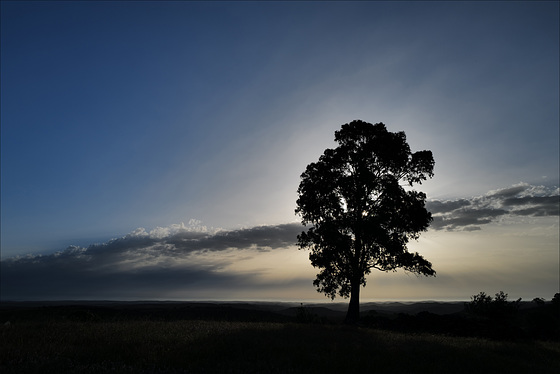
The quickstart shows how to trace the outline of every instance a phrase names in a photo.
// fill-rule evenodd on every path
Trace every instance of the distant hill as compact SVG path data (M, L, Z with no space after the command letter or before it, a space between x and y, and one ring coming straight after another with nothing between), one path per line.
M457 313L464 311L464 302L446 302L424 301L422 302L415 302L407 303L399 302L377 303L366 303L361 306L361 310L365 312L372 310L384 312L416 314L423 312L428 312L440 315Z
M310 304L279 302L252 302L189 301L185 302L171 301L114 301L94 300L90 301L68 300L66 301L45 301L11 302L4 301L0 303L0 321L39 314L52 317L114 319L143 318L171 320L188 319L263 321L284 321L296 318L304 311L310 315L315 315L325 320L336 322L342 321L346 315L347 303L320 303ZM361 308L362 315L366 315L371 311L381 314L392 314L399 313L416 314L422 312L428 312L441 315L461 312L465 305L460 302L416 302L412 303L390 302L362 303Z
M115 314L121 315L162 317L175 319L180 318L194 318L217 319L221 318L246 319L272 319L286 317L295 317L302 307L309 312L328 319L336 320L343 319L348 307L348 303L309 303L241 301L237 302L203 301L114 301L94 300L90 301L68 300L66 301L1 301L0 308L2 312L26 309L47 308L51 311L62 310L95 309L98 313L110 315ZM421 302L368 302L360 305L362 316L374 311L382 315L387 314L403 313L413 315L423 312L427 312L439 315L448 315L464 312L464 302L451 302L423 301ZM535 303L521 302L521 309L533 307Z

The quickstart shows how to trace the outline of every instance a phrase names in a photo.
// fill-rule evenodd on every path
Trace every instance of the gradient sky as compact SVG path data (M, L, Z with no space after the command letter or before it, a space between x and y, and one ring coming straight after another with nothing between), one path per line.
M354 119L385 123L390 131L405 131L412 150L432 149L436 163L435 177L418 188L426 193L435 219L429 231L408 246L433 262L437 278L373 271L361 298L385 300L465 300L482 290L490 294L503 290L513 298L551 297L560 290L559 259L559 2L1 2L1 209L2 299L149 299L326 300L311 284L317 271L310 266L307 253L293 246L302 228L294 212L300 173L327 148L335 146L333 132Z

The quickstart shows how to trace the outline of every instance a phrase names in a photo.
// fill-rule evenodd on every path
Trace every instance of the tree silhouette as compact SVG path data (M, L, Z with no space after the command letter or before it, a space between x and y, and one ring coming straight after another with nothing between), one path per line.
M494 300L493 298L484 292L480 292L479 294L471 296L471 302L465 305L466 311L471 314L494 319L503 319L507 317L510 317L516 314L519 308L520 303L522 299L520 297L517 301L508 302L508 294L501 291L495 294Z
M545 305L546 302L545 299L538 297L535 298L531 301L535 303L539 306L541 306Z
M431 151L411 152L404 132L393 133L388 131L383 123L372 124L357 120L342 126L341 130L335 132L335 140L339 144L337 148L325 150L318 162L309 164L301 176L296 212L301 215L303 225L313 225L306 231L297 236L300 249L310 249L309 257L313 266L321 269L313 283L319 291L333 299L338 295L350 299L346 323L356 323L359 318L359 301L360 287L366 285L365 276L375 269L385 272L402 268L407 271L428 276L435 276L432 264L417 253L408 253L407 244L410 239L417 239L422 231L426 230L432 220L431 215L425 208L425 194L409 188L433 176L434 162Z

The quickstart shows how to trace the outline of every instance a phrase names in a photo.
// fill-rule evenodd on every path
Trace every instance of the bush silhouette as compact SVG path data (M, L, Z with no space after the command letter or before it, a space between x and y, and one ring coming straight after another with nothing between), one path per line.
M507 301L508 294L501 291L495 294L494 300L484 292L480 292L480 293L471 297L471 302L466 305L466 311L471 315L493 319L502 319L515 316L519 308L519 303L521 302L521 298L512 302Z

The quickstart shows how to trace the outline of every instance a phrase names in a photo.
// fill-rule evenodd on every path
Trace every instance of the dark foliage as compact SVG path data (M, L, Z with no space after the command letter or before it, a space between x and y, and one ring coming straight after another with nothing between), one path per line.
M538 305L541 306L545 304L545 300L543 298L537 297L532 300L532 301Z
M327 319L324 317L319 316L317 313L314 312L309 308L302 305L298 308L297 307L296 317L296 321L299 323L306 323L319 324L326 323Z
M494 319L502 319L511 317L515 315L519 308L519 303L521 302L521 298L513 302L507 302L508 294L501 291L496 293L494 299L493 299L484 292L480 292L480 293L471 297L471 302L465 305L466 311L472 315Z
M432 264L417 253L408 253L407 244L410 239L417 239L422 231L426 230L432 220L431 215L425 208L425 194L408 188L433 176L434 162L431 151L411 152L404 132L393 133L388 131L383 123L372 124L357 120L342 126L341 130L335 132L335 139L338 143L338 148L325 150L318 162L309 164L302 174L299 187L296 213L301 215L303 225L312 225L309 229L298 236L298 243L301 249L311 249L309 257L313 266L321 269L314 282L318 290L333 299L338 295L345 298L351 296L347 318L348 322L356 322L359 316L359 289L366 284L366 276L373 269L384 271L395 271L398 267L410 272L430 276L435 276Z
M343 313L323 307L301 305L297 307L286 308L277 306L267 308L256 304L172 303L150 304L126 303L104 306L87 304L81 305L35 306L14 306L4 303L0 308L0 323L10 321L9 328L15 328L26 323L38 323L43 326L53 323L74 323L100 325L107 323L123 323L148 321L167 323L185 321L252 322L261 323L286 323L295 322L303 324L339 325L344 317ZM532 339L560 340L560 304L551 302L540 305L530 302L518 304L519 308L515 315L504 318L492 318L473 315L465 311L449 314L438 314L426 311L405 313L369 310L362 318L360 323L363 327L407 333L430 333L453 336L492 338L497 340Z
M89 305L85 303L81 305L64 305L31 307L23 306L6 307L0 308L0 321L10 321L14 323L21 321L64 321L87 322L116 322L140 320L165 321L195 320L249 322L257 321L262 322L284 322L291 321L290 317L268 310L263 310L253 305L233 304L235 305L206 303L143 303L139 304L135 303L130 304L124 303L110 306Z
M428 312L421 312L415 315L403 313L393 314L381 314L371 310L360 322L365 326L379 329L409 333L419 332L440 334L454 336L475 337L488 338L498 340L513 340L540 339L560 341L560 315L551 302L544 305L521 310L512 318L473 318L469 313L463 313L440 315Z
M410 333L417 332L422 332L433 333L456 336L477 337L489 338L502 340L507 339L517 339L530 337L529 335L518 326L511 324L506 324L473 319L469 318L464 315L439 315L428 312L422 312L415 315L400 313L395 316L383 316L374 314L370 314L364 317L362 321L366 326L388 330Z

